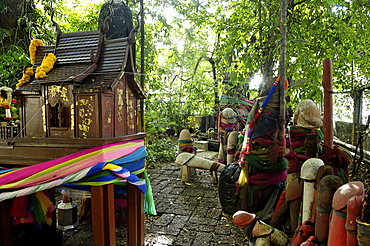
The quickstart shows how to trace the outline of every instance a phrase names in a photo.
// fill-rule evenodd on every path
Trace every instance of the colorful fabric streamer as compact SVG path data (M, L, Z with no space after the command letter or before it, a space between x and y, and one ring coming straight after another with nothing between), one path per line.
M249 113L251 110L254 104L254 102L243 98L236 98L223 95L223 96L220 97L220 104L225 105L229 107L234 109L237 113L238 117L237 115L239 121L243 128L244 128L245 124L246 124Z
M55 216L54 215L55 207L47 193L43 192L38 192L27 196L23 196L14 198L11 209L10 214L13 218L13 225L17 225L22 223L34 223L38 224L39 223L46 222L49 226L53 223L51 218Z
M252 129L253 125L254 125L261 114L266 106L280 81L280 77L278 77L271 88L265 100L262 104L254 117L254 120L249 123L249 128Z
M2 170L0 177L0 201L17 197L31 194L58 186L81 183L85 185L102 185L112 183L129 182L135 185L145 193L147 188L145 181L140 179L135 175L144 171L144 160L147 155L142 139L105 145L95 147L53 160L22 168L16 169L9 169L9 171ZM93 179L83 182L85 178L94 176L99 178ZM104 173L104 175L99 175L99 173Z

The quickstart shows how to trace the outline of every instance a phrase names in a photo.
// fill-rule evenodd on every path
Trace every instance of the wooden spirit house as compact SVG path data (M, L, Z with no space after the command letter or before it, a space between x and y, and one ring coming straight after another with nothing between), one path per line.
M20 130L18 135L11 138L2 139L1 145L4 150L0 155L0 164L6 164L29 165L71 154L85 148L115 142L144 138L145 134L140 132L140 117L139 100L145 98L143 90L135 79L134 37L137 27L133 28L128 36L109 40L106 37L110 20L115 17L112 12L105 20L99 30L73 33L62 33L54 21L57 30L55 46L38 46L33 67L34 72L40 66L44 57L51 53L55 54L57 59L52 69L48 72L46 77L33 79L12 92L18 99L20 106Z
M113 15L115 12L119 14L123 11L113 12L113 5L118 2L110 1L108 13L98 30L72 33L62 33L57 23L53 22L56 27L56 45L46 46L41 45L37 46L32 70L36 72L42 67L44 58L50 54L56 55L56 61L44 77L37 74L28 81L17 88L13 93L13 97L17 97L19 105L19 126L0 126L0 167L28 166L53 160L85 150L93 147L118 143L134 140L144 140L145 135L140 128L142 119L138 101L145 98L145 94L135 78L136 70L134 41L138 26L132 29L132 18L128 35L109 39L107 33L110 27L110 20L122 21L122 17ZM115 245L114 202L113 184L99 186L91 186L94 245ZM143 193L132 184L127 184L128 202L128 218L131 222L128 226L128 240L130 245L144 245L144 236ZM0 245L9 245L11 220L9 214L9 200L0 203Z

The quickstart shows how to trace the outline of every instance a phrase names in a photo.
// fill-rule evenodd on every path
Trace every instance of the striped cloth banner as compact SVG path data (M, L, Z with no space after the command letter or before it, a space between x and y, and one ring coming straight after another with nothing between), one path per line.
M135 175L145 171L145 162L144 160L147 155L143 140L128 141L93 147L64 157L30 166L21 168L7 169L0 169L0 202L12 198L31 194L59 186L74 186L78 188L88 187L92 185L102 185L112 183L117 184L118 190L124 183L129 182L137 186L145 194L147 190L145 179L140 179Z

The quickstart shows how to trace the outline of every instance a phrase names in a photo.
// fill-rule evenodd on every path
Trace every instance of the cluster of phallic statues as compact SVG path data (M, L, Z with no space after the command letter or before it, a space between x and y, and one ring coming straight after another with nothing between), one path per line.
M236 112L230 108L226 108L221 112L220 117L218 131L220 143L218 157L217 161L213 161L202 158L196 156L197 149L194 145L194 141L189 130L188 129L184 129L180 132L178 142L178 155L176 161L177 164L181 165L181 181L186 182L190 181L190 176L194 168L198 168L208 170L211 172L214 182L217 183L217 172L219 172L228 164L232 163L235 160L234 155L237 149L238 137L238 130L237 132L238 125Z
M292 125L286 127L287 133L278 122L278 103L271 102L266 108L261 110L261 105L269 98L263 97L259 103L258 99L250 113L249 122L241 132L238 128L237 113L231 108L224 108L220 113L218 124L218 130L220 146L217 161L207 160L197 156L191 135L185 128L179 135L179 150L176 163L181 165L181 180L188 183L193 169L203 169L210 170L215 183L219 182L216 174L232 163L238 162L240 167L240 176L235 186L239 200L233 215L234 224L242 228L250 241L257 245L327 245L331 246L340 245L352 246L361 245L367 245L369 238L363 230L357 232L363 225L360 220L365 194L365 187L360 181L348 182L348 170L349 158L344 151L336 148L329 150L323 143L324 134L321 130L323 124L321 112L312 100L304 100L299 103L294 113ZM253 130L248 128L253 125Z

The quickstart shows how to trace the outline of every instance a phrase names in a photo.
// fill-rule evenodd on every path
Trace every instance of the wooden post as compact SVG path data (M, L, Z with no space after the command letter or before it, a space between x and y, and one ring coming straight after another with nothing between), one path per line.
M11 201L13 200L6 200L2 202L0 202L0 246L8 246L12 245L12 234L11 229L12 223L10 213L11 205Z
M324 90L324 119L323 123L324 141L324 145L325 145L331 149L333 148L333 115L332 88L332 63L331 59L327 58L323 60L323 70L322 83Z
M143 194L140 189L133 185L128 183L127 187L128 191L128 245L137 246L143 246L145 242L144 237L144 198Z
M116 246L115 229L115 223L114 200L114 184L107 184L109 185L97 186L91 186L92 225L93 241L93 246Z

